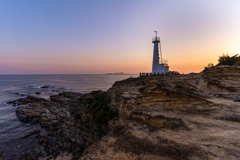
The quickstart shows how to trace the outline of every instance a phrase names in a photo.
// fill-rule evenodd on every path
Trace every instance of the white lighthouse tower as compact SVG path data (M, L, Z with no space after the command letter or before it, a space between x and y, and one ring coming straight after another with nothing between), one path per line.
M161 42L159 37L157 37L157 32L158 31L154 31L156 34L156 36L152 39L152 43L154 43L153 56L152 73L152 75L165 75L167 74L169 70L169 65L168 67L167 61L162 59ZM160 56L159 58L159 54L160 52Z

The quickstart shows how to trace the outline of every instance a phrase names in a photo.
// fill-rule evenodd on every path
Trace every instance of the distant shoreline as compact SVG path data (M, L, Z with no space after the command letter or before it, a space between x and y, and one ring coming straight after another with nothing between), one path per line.
M120 73L105 73L105 75L124 75L124 73L122 72L118 72Z

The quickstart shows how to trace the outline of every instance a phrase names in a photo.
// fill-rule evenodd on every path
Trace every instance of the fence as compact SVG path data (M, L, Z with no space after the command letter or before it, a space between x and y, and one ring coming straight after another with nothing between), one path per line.
M140 77L149 76L155 76L168 75L170 73L162 74L164 73L160 74L160 73L157 74L153 73L155 74L149 73L140 73L139 75Z

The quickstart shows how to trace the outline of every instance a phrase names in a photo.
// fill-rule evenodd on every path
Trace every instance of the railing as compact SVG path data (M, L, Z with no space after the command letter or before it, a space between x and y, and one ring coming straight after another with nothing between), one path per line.
M163 58L162 63L160 61L160 64L165 64L163 65L168 66L168 60L164 60Z
M158 37L154 37L153 36L152 41L160 41L160 38Z
M165 72L167 73L162 74L164 73L159 74L161 73L155 73L157 74L153 73L155 74L149 73L140 73L139 75L140 77L153 76L158 76L169 75L169 72Z

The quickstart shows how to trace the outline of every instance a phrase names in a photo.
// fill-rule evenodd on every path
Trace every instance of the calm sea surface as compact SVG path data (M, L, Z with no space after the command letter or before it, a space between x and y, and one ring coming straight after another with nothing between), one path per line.
M40 151L42 146L39 145L37 139L33 137L26 138L22 138L29 133L34 130L39 130L40 128L39 124L34 125L32 124L25 124L19 121L17 117L15 112L18 106L13 106L6 103L30 95L38 97L49 98L50 95L54 95L64 91L86 93L90 92L94 90L101 90L105 91L109 89L114 83L116 81L122 80L131 77L136 77L139 75L0 75L0 156L2 151L4 159L16 159L22 154L26 152L36 152L37 155ZM41 86L48 86L45 88L41 88ZM36 92L40 92L42 94L36 94Z

